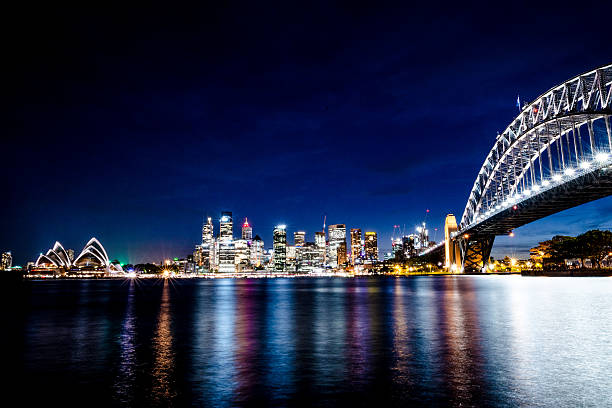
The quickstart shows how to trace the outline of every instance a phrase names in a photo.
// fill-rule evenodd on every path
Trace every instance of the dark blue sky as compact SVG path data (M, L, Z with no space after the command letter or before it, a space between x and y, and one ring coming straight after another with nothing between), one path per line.
M437 2L422 6L344 3L300 6L283 2L248 4L228 3L196 8L176 8L62 9L58 8L15 10L2 30L8 46L5 53L8 110L3 111L3 190L0 250L12 250L16 261L24 264L58 240L78 251L91 235L100 238L112 258L134 262L186 255L199 240L202 217L231 209L237 222L247 215L255 230L270 245L273 225L287 223L289 231L306 230L309 241L327 213L327 222L378 231L381 248L388 247L394 224L405 225L410 233L430 208L428 223L441 229L448 211L460 217L475 177L496 136L515 117L517 92L525 102L568 78L612 60L609 22L612 6L602 3L571 8L537 2L505 4L506 10L492 10L489 5L468 9L465 5L447 6ZM607 198L518 229L514 238L499 239L492 254L523 253L526 248L556 233L576 234L590 228L612 228L612 200Z

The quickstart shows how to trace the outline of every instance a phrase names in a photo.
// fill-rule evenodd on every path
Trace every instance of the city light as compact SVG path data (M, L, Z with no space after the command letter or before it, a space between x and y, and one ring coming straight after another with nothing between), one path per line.
M595 155L595 160L599 162L605 162L608 158L608 154L603 152L600 152Z
M585 161L584 161L580 163L580 168L585 169L586 169L590 168L591 164L589 162Z
M574 171L573 169L569 168L564 171L564 174L569 176L573 176L575 172Z
M560 174L554 174L552 178L553 180L558 182L558 181L562 180L562 175Z

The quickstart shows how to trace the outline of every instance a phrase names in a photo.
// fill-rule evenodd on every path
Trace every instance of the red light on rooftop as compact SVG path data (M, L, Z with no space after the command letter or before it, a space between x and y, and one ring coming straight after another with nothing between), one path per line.
M517 208L517 205L515 205L511 208L513 208L513 210L517 210L518 206Z

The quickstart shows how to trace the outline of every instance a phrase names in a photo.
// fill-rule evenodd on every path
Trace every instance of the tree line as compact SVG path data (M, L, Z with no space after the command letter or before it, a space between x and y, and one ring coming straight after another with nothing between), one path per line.
M565 266L566 260L577 259L581 268L586 267L585 260L589 259L592 267L597 266L597 268L602 268L602 261L612 253L612 232L603 230L591 230L575 237L558 235L547 241L541 242L535 247L530 250L531 258L541 263L543 268L552 268Z

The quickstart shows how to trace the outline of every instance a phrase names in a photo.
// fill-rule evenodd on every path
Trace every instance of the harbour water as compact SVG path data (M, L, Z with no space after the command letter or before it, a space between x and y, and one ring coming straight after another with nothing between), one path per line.
M394 406L411 404L442 406L612 406L612 278L559 278L504 276L411 277L411 278L318 279L116 280L29 281L5 288L3 335L5 361L12 378L3 384L21 399L19 405L146 406Z

